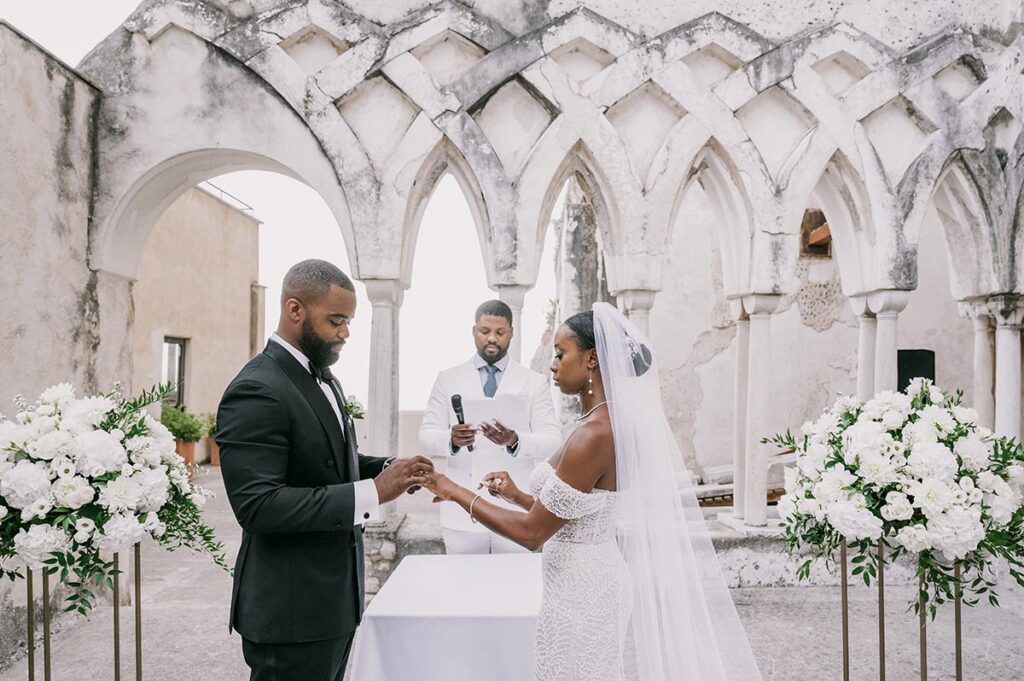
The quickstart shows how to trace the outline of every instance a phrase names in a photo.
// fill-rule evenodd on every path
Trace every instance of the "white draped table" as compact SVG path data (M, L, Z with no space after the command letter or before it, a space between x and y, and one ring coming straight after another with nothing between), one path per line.
M367 608L355 640L352 681L459 681L477 679L492 681L532 681L534 631L542 594L541 559L540 554L509 554L505 555L436 555L406 556Z

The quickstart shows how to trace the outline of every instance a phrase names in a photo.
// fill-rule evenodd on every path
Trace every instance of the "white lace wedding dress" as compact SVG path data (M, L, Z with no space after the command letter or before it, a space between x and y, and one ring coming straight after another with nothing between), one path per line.
M623 648L632 605L631 584L627 568L616 541L616 509L619 493L600 490L584 493L572 487L557 476L549 463L543 461L534 469L530 481L530 492L547 510L568 522L544 545L542 558L543 570L543 598L536 632L534 669L536 681L622 681Z

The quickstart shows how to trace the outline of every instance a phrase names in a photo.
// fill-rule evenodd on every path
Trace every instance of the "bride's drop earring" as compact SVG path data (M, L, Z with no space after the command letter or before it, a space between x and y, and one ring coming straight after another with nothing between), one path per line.
M588 367L588 395L594 395L593 388L593 369Z

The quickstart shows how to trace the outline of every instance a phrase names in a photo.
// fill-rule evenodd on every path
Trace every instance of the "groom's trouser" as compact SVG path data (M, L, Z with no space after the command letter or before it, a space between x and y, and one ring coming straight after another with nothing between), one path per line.
M346 667L354 635L341 638L303 643L266 644L256 643L243 638L243 653L245 661L251 670L250 681L343 681Z

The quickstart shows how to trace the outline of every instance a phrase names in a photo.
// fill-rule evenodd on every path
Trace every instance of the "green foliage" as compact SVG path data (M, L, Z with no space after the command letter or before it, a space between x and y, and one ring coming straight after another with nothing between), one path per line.
M181 408L176 408L164 405L162 409L160 422L178 439L187 442L198 442L205 433L204 424L194 415Z
M206 415L201 419L205 431L205 435L211 438L215 437L217 426L217 417L216 413L211 413Z

